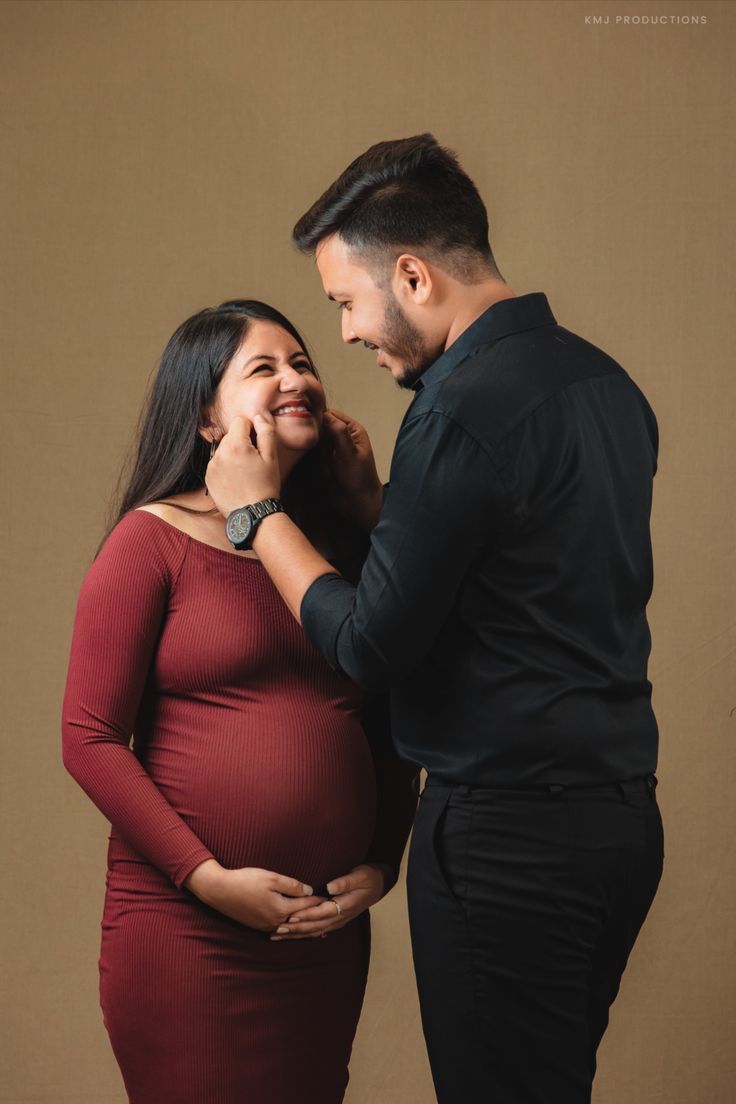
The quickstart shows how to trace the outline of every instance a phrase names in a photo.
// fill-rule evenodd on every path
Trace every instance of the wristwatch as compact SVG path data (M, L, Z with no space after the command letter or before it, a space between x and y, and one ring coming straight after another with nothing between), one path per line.
M238 550L246 549L251 547L256 528L263 518L272 514L285 511L281 501L276 498L269 498L255 503L246 505L233 510L228 514L225 524L226 534L233 547Z

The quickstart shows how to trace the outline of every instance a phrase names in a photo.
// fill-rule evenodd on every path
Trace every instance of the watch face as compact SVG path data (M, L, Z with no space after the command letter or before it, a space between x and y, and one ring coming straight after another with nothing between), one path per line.
M253 519L252 515L248 509L244 508L236 511L228 518L226 526L226 532L230 542L236 545L246 540L250 536L253 526Z

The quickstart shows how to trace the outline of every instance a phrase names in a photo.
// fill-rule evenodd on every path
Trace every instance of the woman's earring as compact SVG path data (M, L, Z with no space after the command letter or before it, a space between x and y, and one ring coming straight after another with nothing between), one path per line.
M217 444L213 437L211 441L211 445L210 449L209 458L211 461L214 456L216 450ZM209 496L208 489L205 482L204 486L205 488L205 496Z

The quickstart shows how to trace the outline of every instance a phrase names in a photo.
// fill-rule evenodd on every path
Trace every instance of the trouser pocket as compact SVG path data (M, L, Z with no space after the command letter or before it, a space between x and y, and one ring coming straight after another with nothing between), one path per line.
M467 895L468 847L472 816L472 806L469 798L463 797L458 787L430 786L423 792L414 826L410 859L409 878L424 885L424 894L428 891L438 899L449 899L458 907L465 910Z

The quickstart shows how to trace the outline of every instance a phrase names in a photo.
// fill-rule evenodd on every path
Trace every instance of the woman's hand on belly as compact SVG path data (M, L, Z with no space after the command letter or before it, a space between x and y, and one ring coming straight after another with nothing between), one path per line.
M290 914L286 923L282 923L271 937L271 941L323 937L344 926L380 900L387 890L385 875L378 867L362 863L349 873L328 883L327 890L332 893L330 900L305 908L301 906Z
M296 879L268 870L257 868L226 869L214 859L208 859L195 868L184 881L184 886L209 906L250 928L263 931L273 931L298 912L317 904L323 899L313 896L311 887Z

